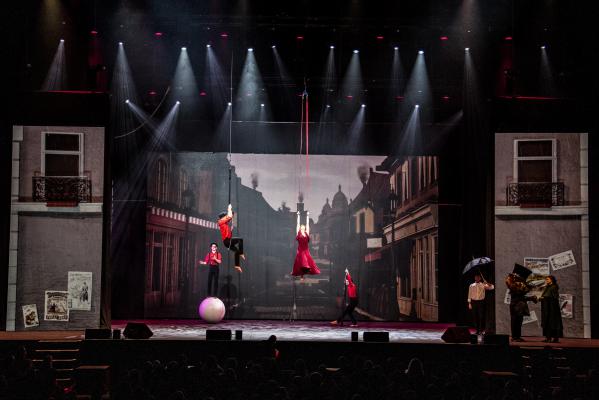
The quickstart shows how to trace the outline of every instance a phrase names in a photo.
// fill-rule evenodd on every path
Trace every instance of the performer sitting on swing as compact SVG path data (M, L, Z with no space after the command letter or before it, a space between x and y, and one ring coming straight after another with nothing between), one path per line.
M310 254L309 247L309 212L307 212L307 216L306 225L300 224L300 213L298 210L297 215L297 221L296 230L297 234L296 239L298 242L298 246L295 260L292 272L292 276L301 276L302 281L305 274L315 275L320 274L320 270L316 265Z
M235 269L240 272L242 272L242 269L240 265L240 258L245 259L243 248L243 239L238 237L232 237L232 230L229 224L233 217L233 212L231 203L229 204L226 213L219 214L218 218L218 223L221 233L222 239L224 244L229 250L234 252L235 256Z

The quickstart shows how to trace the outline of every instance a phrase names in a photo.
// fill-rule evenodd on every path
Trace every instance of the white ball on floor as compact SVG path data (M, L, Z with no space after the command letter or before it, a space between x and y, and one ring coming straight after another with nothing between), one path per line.
M200 303L198 310L200 317L205 321L211 323L217 323L221 321L225 315L225 306L223 302L218 298L214 297L208 297Z

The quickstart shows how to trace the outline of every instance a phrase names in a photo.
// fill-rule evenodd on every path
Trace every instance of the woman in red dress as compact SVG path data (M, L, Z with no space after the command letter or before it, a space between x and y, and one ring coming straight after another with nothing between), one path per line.
M297 224L296 228L297 234L296 239L298 242L298 249L293 267L292 276L300 276L303 280L304 274L315 275L320 274L320 270L316 265L310 254L309 247L309 211L307 214L307 218L306 225L300 224L300 213L298 210L297 215Z

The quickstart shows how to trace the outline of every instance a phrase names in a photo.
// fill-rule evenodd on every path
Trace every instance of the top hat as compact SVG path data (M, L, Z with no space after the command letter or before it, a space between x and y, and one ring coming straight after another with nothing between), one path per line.
M526 279L532 272L531 270L518 263L515 263L514 266L512 273L514 273L520 276L521 278Z

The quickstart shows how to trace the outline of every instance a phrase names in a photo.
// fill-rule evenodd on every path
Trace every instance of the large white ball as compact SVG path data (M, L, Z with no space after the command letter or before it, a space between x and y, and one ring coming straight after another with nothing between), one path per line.
M211 323L218 323L224 318L226 309L224 304L219 298L213 297L208 297L200 303L198 310L200 317L205 321Z

